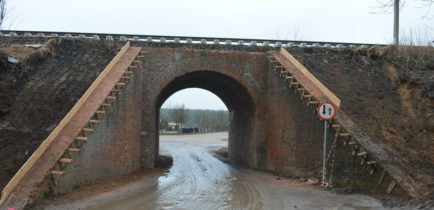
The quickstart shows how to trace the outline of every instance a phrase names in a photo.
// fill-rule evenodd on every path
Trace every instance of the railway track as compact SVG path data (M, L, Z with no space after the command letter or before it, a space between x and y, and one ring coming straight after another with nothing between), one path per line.
M383 44L356 43L334 42L306 41L290 40L253 39L237 38L206 37L174 36L149 35L129 34L90 33L70 32L39 31L30 31L8 30L0 30L0 37L26 37L30 38L34 37L41 38L71 38L90 39L114 41L127 41L138 42L161 43L193 44L200 45L222 45L267 47L312 47L335 48L366 48L374 46L387 46Z

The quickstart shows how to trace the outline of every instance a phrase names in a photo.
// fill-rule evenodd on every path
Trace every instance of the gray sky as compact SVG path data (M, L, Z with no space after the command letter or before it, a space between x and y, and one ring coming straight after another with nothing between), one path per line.
M381 11L372 7L378 6L377 0L221 0L217 1L205 0L160 0L156 1L136 0L124 0L120 1L108 0L101 1L91 0L8 0L9 18L5 24L6 28L18 30L64 31L79 32L124 33L162 35L197 36L244 38L284 39L347 42L380 43L391 43L392 38L393 14L372 14ZM421 4L414 3L416 0L407 0L407 7L401 12L401 31L406 32L411 31L426 39L434 40L434 19L422 18L426 15L433 17L434 9L420 8ZM178 103L190 104L194 98L181 97ZM204 99L199 99L196 104L203 104ZM186 106L192 108L198 108L194 104ZM226 108L221 104L215 108ZM202 94L193 89L193 93ZM215 100L214 104L222 103Z
M225 105L219 97L208 91L203 89L195 88L188 88L175 93L166 100L162 107L167 108L174 107L172 106L183 104L190 109L200 109L223 110L227 110Z

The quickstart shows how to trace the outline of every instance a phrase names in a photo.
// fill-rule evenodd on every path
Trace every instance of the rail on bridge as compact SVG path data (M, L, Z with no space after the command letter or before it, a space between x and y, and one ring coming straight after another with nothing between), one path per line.
M276 48L285 47L313 47L336 48L368 48L374 46L385 46L380 44L358 43L330 42L316 41L283 40L258 39L236 38L208 37L173 36L150 35L134 34L119 34L97 33L66 32L44 31L30 31L8 30L0 30L0 36L12 38L18 37L31 39L36 38L48 39L52 38L81 39L88 39L99 40L127 42L128 41L134 42L157 43L165 44L172 43L177 44L212 45L216 46L220 45L227 46L240 46L245 47L249 46L254 47Z

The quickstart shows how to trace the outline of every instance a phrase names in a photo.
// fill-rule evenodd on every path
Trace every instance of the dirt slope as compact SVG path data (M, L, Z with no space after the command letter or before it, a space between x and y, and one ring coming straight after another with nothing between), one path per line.
M399 50L391 47L383 49L375 48L367 50L335 50L307 48L303 49L292 48L289 51L342 100L342 110L378 143L382 144L397 159L391 160L398 164L407 171L418 181L424 183L426 188L431 190L431 197L434 197L434 48L419 48L415 47L403 48Z
M383 145L396 157L395 162L403 167L419 181L425 183L427 188L434 189L434 48L419 49L411 48L397 51L393 48L362 50L342 50L307 48L291 48L287 49L328 87L343 100L342 109L377 142ZM0 161L0 190L13 175L81 96L97 75L114 56L119 46L102 41L64 40L53 40L41 50L31 50L15 45L0 52ZM5 52L22 60L22 64L9 64Z
M10 179L33 152L55 127L77 101L117 52L118 45L101 42L78 40L66 40L54 39L47 42L44 47L36 50L26 48L19 45L13 45L6 49L0 49L0 161L0 190L4 187ZM22 63L16 64L7 63L7 54L20 59Z

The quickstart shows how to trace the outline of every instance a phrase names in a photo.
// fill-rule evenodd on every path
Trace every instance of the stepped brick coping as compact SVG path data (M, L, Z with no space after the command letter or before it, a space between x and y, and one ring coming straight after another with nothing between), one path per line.
M403 187L409 194L411 196L415 198L420 198L424 197L430 192L420 192L423 188L422 184L417 182L404 170L400 167L397 161L392 157L388 153L382 146L376 143L361 129L341 110L338 110L337 116L335 120L345 128L357 141L371 156L375 158L378 162L388 173L392 177L397 181L399 185Z
M0 205L5 204L16 204L15 208L23 208L31 197L36 186L42 182L51 169L69 146L74 139L96 111L100 105L116 84L128 67L139 53L142 48L131 47L128 41L123 48L118 53L100 74L79 100L58 125L44 141L20 169L10 181L3 190L1 196Z
M339 108L335 121L345 129L349 133L345 133L346 136L352 136L368 153L364 152L376 159L375 163L379 163L387 172L395 180L409 193L409 195L415 198L423 198L430 194L429 189L424 187L422 183L418 183L399 163L399 160L395 160L383 147L383 146L376 143L361 129L341 110ZM341 102L338 98L317 79L298 61L282 47L280 53L273 53L273 56L279 64L280 63L286 72L290 73L290 78L295 80L313 97L320 102L331 101L339 106Z
M283 48L281 48L279 53L275 53L274 56L277 61L282 64L285 68L306 90L309 93L320 103L325 102L330 102L334 103L339 108L341 104L341 100L335 95L324 85L314 76L298 61L287 51Z

